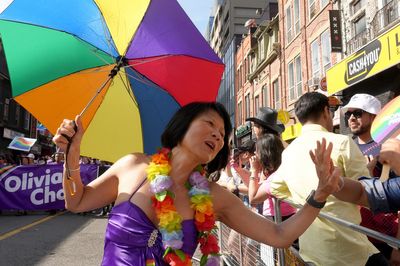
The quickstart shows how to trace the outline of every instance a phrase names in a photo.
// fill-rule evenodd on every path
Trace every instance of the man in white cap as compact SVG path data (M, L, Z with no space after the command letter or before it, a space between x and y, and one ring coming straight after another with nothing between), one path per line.
M380 112L381 108L381 104L379 100L373 96L368 94L354 94L347 105L342 108L342 112L344 113L345 119L351 131L354 136L354 140L358 145L364 156L369 156L376 157L379 153L381 147L372 139L370 131L372 123L376 115Z
M368 94L354 94L348 104L343 107L342 110L349 127L354 136L354 140L359 147L364 156L366 156L368 162L373 160L373 162L369 165L373 167L371 175L376 177L380 176L382 169L382 165L374 160L379 154L381 149L381 145L375 142L372 138L370 131L373 121L381 109L381 104L379 100L373 96ZM367 208L361 207L360 212L361 212L362 220L361 225L376 231L395 237L399 226L396 213L380 214L375 215ZM400 252L394 249L385 243L370 237L369 239L381 252L389 261L400 261Z

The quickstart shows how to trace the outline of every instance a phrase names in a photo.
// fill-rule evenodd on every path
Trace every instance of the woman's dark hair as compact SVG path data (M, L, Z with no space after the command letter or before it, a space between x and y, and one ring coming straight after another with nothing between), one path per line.
M186 105L181 108L176 112L167 125L161 137L161 142L163 146L171 149L178 145L182 141L192 122L194 120L200 115L209 111L214 111L220 115L224 122L225 133L224 140L224 145L214 159L206 165L207 172L211 174L222 169L227 165L230 151L229 144L229 138L232 128L229 115L223 105L217 102L194 102ZM219 175L214 176L212 181L216 181L219 177Z
M255 142L253 140L249 140L247 141L237 148L239 151L240 152L244 153L245 152L254 153L255 151Z
M314 121L318 120L324 111L325 107L329 107L329 101L328 97L318 92L308 92L303 95L299 98L295 104L295 113L297 117L301 124L304 124L309 121Z
M279 136L278 132L275 131L267 127L262 125L255 122L252 123L256 124L261 130L261 135L269 134L273 134L277 136Z
M257 140L256 145L256 152L259 159L264 170L266 170L270 173L275 172L279 167L281 163L281 155L284 149L283 143L279 137L274 134L265 134Z

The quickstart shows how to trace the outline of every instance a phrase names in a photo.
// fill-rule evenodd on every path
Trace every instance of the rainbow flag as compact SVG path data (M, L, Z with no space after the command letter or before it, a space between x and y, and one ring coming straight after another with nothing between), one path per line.
M398 96L385 105L379 113L375 118L372 124L370 132L372 137L377 143L381 143L385 142L389 138L399 138L400 134L400 96Z
M29 152L32 146L35 144L36 140L36 139L31 138L27 138L19 136L16 136L11 142L7 148L17 150Z
M9 170L13 168L14 167L16 166L14 165L7 165L9 166L0 167L0 175Z

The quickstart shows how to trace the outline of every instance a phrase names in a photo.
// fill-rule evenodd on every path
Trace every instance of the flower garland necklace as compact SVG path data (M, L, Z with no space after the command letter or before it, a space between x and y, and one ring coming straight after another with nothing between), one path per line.
M152 197L152 203L159 221L159 229L161 233L164 248L166 249L163 258L170 265L183 266L192 265L191 256L184 253L181 249L183 245L182 217L177 211L174 205L174 193L168 189L174 184L169 174L171 170L170 161L171 153L170 149L162 148L156 154L152 155L150 163L146 171L150 186L151 192L155 194ZM209 187L209 182L206 177L202 174L203 170L200 165L189 177L189 192L191 207L194 211L194 215L195 225L198 232L198 236L197 240L200 245L202 256L200 261L200 265L219 265L219 248L217 238L211 231L215 226L215 217Z

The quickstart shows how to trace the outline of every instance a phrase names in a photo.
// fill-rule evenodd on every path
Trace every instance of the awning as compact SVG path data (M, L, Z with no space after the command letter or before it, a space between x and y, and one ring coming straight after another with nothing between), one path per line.
M328 94L331 95L342 90L383 71L395 65L400 63L400 25L398 25L376 39L375 39L359 50L346 58L344 60L327 70L327 84Z

